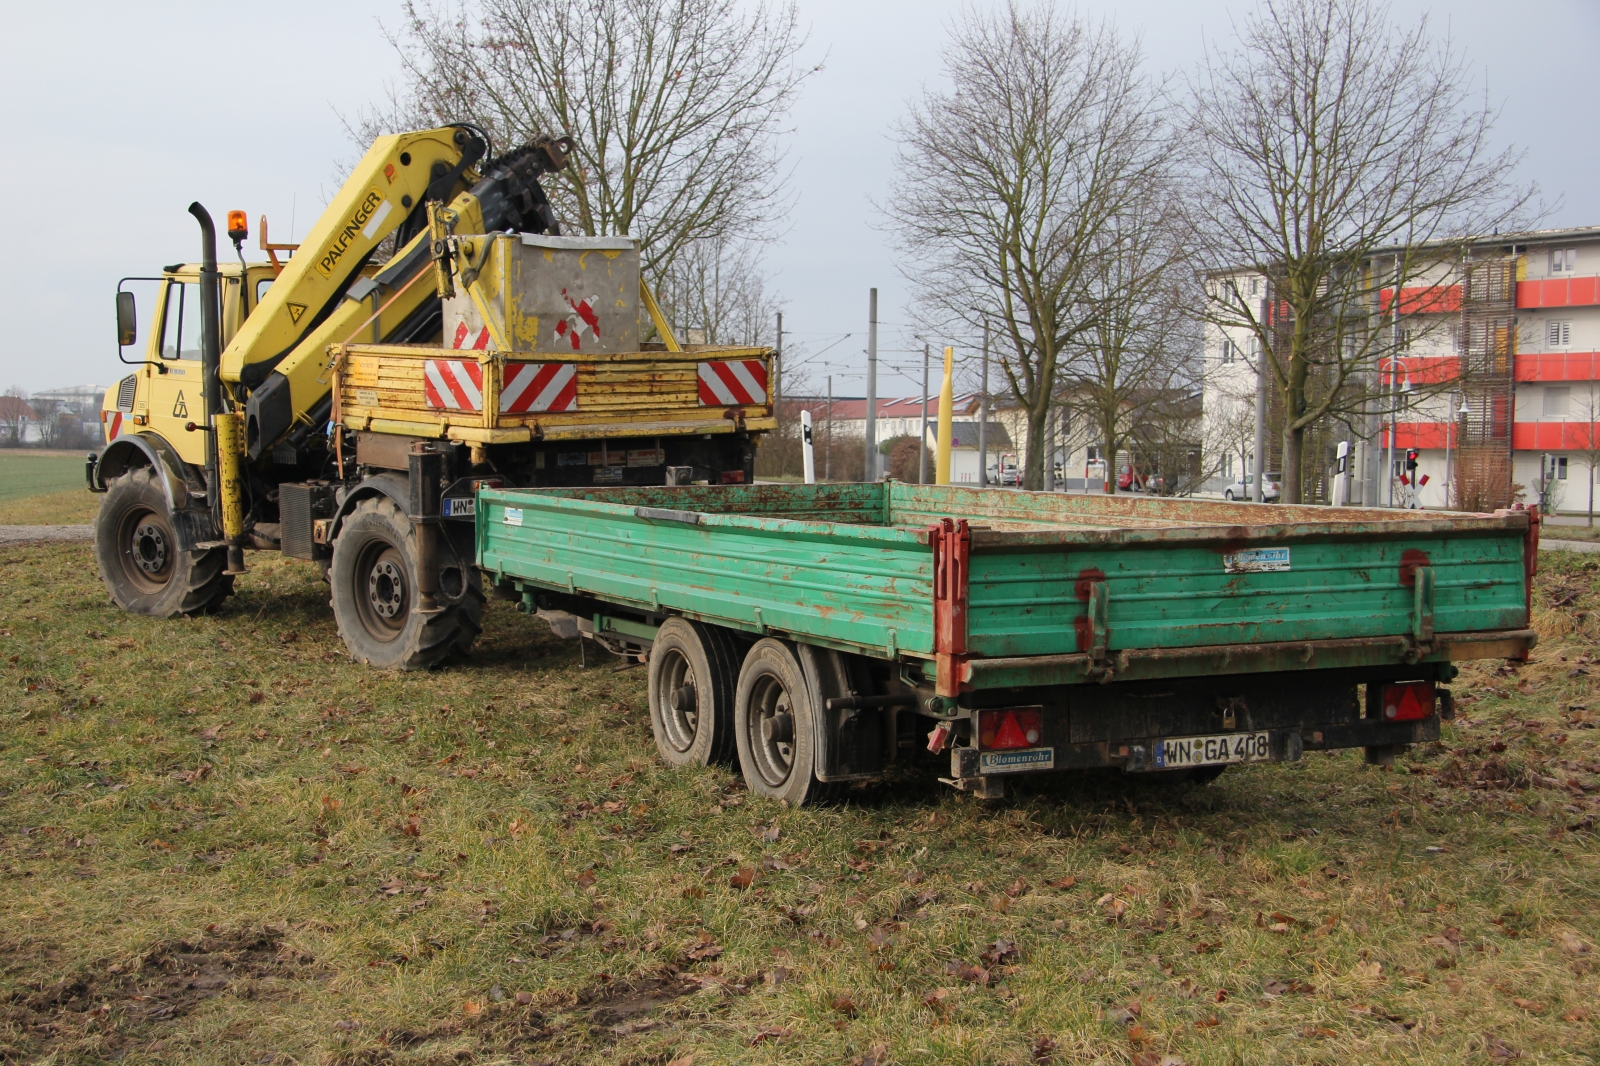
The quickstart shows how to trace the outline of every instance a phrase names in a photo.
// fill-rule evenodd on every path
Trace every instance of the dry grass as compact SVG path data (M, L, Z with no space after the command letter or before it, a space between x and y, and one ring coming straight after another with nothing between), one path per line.
M947 792L925 775L852 793L835 807L787 811L749 797L729 771L669 773L652 756L640 670L580 669L575 648L497 603L474 661L421 677L372 674L344 659L312 568L262 555L221 616L179 623L130 618L108 607L85 544L0 548L0 666L0 1061L240 1063L473 1062L670 1063L1111 1063L1592 1062L1600 1049L1595 941L1600 938L1600 872L1594 833L1600 742L1592 660L1600 616L1596 563L1564 555L1542 559L1539 662L1517 670L1476 667L1458 685L1464 715L1436 749L1411 753L1392 774L1365 768L1355 753L1231 771L1209 788L1164 792L1118 781L1054 781L992 808Z
M88 524L94 522L101 496L80 487L72 490L37 494L0 500L0 525L37 525Z

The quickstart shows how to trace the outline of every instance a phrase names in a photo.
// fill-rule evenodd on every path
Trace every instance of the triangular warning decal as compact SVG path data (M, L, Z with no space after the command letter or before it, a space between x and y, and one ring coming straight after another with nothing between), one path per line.
M187 409L184 395L182 391L179 391L176 398L172 412L172 417L177 418L187 418Z
M306 305L291 303L287 303L287 307L292 323L298 324L306 309Z

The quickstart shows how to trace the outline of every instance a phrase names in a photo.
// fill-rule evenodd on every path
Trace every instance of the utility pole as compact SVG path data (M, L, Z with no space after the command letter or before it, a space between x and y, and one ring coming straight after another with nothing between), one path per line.
M927 484L926 457L926 444L928 432L928 410L929 346L925 341L922 383L922 404L919 443L918 484Z
M780 420L779 433L781 437L781 377L783 334L783 315L781 311L776 313L776 342L772 360L773 374L772 400L774 417Z
M989 399L987 394L989 343L989 329L985 321L983 332L979 433L978 439L979 461L978 483L980 488L987 487L987 423L989 411Z
M1255 503L1262 503L1264 498L1267 386L1265 368L1266 357L1264 347L1258 340L1256 344L1256 387L1254 437L1254 474L1251 498Z
M877 479L876 409L878 290L872 287L869 298L868 363L865 427L865 453L864 480L871 483Z
M831 450L832 428L832 378L829 374L827 378L826 429L824 464L824 480L831 480Z

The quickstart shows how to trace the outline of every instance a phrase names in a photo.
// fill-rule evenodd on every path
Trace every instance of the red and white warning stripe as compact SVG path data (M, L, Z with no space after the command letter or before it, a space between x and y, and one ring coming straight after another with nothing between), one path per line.
M425 395L430 406L438 409L464 411L482 411L482 374L480 365L475 361L461 360L427 359L425 363Z
M490 334L487 326L482 327L477 335L473 337L466 321L459 322L453 338L453 348L459 350L467 349L474 350L487 350L490 342Z
M697 363L699 401L702 406L726 406L763 404L767 402L767 373L764 361L757 359L743 360L723 360Z
M557 413L577 410L576 383L576 366L569 363L507 363L504 368L499 406L500 413L550 412ZM425 395L430 406L437 409L478 412L482 410L482 366L475 361L430 359L425 361Z
M121 411L102 411L101 419L105 428L105 439L107 443L115 440L120 433L124 416Z
M578 410L576 390L576 365L569 363L506 363L498 409L503 413L547 412L568 412Z

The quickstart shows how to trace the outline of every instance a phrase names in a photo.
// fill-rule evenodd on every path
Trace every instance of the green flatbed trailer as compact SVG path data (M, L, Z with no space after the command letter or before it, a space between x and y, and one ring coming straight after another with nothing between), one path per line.
M1536 511L1472 515L975 490L890 483L817 486L774 485L478 490L477 564L498 591L557 628L650 664L650 711L659 751L672 764L738 759L752 790L799 804L841 782L879 778L922 748L949 755L951 784L993 798L1008 773L1100 767L1205 780L1233 762L1298 759L1304 751L1363 746L1370 761L1387 762L1404 746L1433 739L1453 707L1447 684L1466 658L1525 659L1534 644L1529 603L1539 527Z

